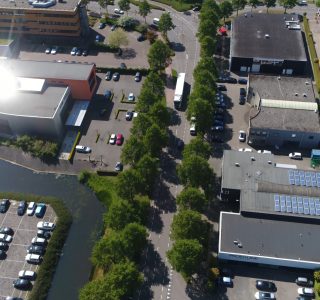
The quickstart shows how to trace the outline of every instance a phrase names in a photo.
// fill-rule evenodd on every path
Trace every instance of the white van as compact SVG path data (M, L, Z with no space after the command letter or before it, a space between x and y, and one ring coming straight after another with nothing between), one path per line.
M196 124L195 123L191 123L190 130L190 135L195 136L196 134Z
M45 246L47 245L47 240L43 238L35 237L32 239L32 245Z
M29 263L40 263L42 259L42 257L40 255L36 254L27 254L25 258L25 260Z
M158 18L153 18L153 24L157 26L158 26L160 19Z

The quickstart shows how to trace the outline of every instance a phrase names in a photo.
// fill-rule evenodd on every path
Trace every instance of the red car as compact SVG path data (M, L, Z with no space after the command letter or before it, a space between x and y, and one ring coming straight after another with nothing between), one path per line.
M122 145L123 141L123 135L119 133L118 135L117 133L116 140L116 145Z

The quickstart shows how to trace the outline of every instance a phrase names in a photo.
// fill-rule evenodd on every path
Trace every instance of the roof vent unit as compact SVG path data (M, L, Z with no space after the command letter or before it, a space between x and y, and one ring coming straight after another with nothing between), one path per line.
M241 243L238 243L238 247L241 248L243 247Z
M281 77L279 76L276 78L279 80L281 80Z
M251 156L253 157L250 157L251 161L255 161L256 160L255 157Z
M270 38L270 35L269 34L265 34L265 38L268 39Z
M245 18L247 18L247 14L244 14Z
M271 165L272 163L273 162L269 160L268 163L269 164Z
M238 243L238 240L234 240L233 243L236 245L238 245L239 241Z
M239 163L235 163L236 168L237 167L240 167L240 164Z
M303 93L303 97L305 97L306 99L307 95L306 93L305 93Z
M300 94L296 93L295 92L295 96L298 96Z
M305 83L306 85L310 85L310 84L307 80Z

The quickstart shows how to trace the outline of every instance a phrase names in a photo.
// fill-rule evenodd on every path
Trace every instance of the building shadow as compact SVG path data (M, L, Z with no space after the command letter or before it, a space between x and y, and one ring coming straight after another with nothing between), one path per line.
M135 50L132 48L126 48L122 49L122 53L123 54L119 55L116 53L115 52L114 56L116 59L121 59L126 60L133 59L135 58L137 54Z

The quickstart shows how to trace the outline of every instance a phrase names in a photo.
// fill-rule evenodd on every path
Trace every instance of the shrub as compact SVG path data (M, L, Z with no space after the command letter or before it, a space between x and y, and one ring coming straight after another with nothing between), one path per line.
M109 52L116 53L118 50L118 48L113 47L109 45L105 44L102 42L94 42L93 46L92 44L92 49L94 49L101 52Z
M320 270L314 272L314 277L315 281L320 282Z
M149 30L148 29L146 36L147 39L149 40L150 44L153 44L157 38L157 33L153 32L155 31Z
M318 63L319 61L318 57L317 59L316 57L314 60L314 63Z
M78 178L79 182L83 184L87 183L88 180L90 176L90 172L85 170L83 171L81 171L78 176Z
M316 0L316 2L315 3L317 7L320 7L320 0Z
M136 26L135 27L134 29L142 34L145 34L146 33L148 29L148 25L144 24L140 24Z
M124 16L119 19L117 23L118 23L118 25L128 30L132 29L139 24L139 21L138 21L133 18L128 16Z

